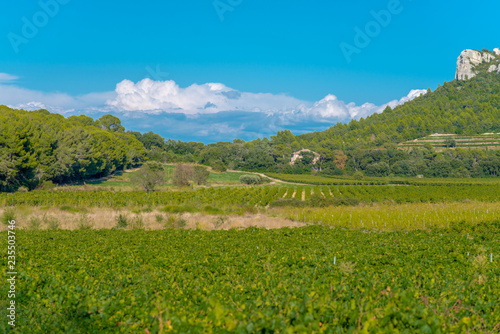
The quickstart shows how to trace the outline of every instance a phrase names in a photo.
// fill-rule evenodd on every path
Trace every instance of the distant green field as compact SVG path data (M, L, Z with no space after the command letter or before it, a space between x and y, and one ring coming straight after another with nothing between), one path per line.
M112 176L106 179L89 181L86 182L87 185L92 185L102 187L111 187L118 188L129 187L133 187L134 185L131 180L133 175L137 173L135 170L131 172L119 172ZM251 173L227 172L216 172L210 171L207 184L211 185L234 184L239 184L239 178L243 175L251 175ZM164 165L165 173L165 179L166 183L165 187L170 187L174 185L169 181L176 166L173 165Z

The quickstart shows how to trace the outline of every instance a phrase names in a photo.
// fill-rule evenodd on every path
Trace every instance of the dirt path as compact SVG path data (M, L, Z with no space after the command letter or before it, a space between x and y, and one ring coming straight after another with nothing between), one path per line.
M227 170L227 172L242 173L258 175L264 178L266 178L272 181L271 184L287 184L294 185L309 186L313 186L310 184L298 183L286 181L281 180L273 178L262 173L254 172L250 172L234 170Z

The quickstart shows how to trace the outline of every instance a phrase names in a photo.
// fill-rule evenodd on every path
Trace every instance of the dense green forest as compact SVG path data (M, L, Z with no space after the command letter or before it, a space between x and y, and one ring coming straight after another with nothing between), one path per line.
M34 111L15 110L0 105L0 191L14 191L21 187L33 189L48 181L63 183L105 176L117 170L140 165L147 159L166 163L185 162L196 162L211 166L216 170L234 169L298 174L311 173L338 175L361 173L368 176L410 176L423 175L427 177L488 177L500 175L500 151L449 149L439 153L430 145L409 150L401 150L396 144L435 133L478 134L489 132L500 133L500 76L495 73L483 73L467 81L454 81L446 83L435 90L393 109L387 107L384 112L345 124L338 123L327 130L296 136L287 130L279 132L274 136L248 142L238 139L206 145L202 143L167 140L154 133L126 132L119 119L110 115L106 115L97 120L84 116L72 116L68 118L44 110ZM292 153L305 148L312 150L322 155L320 161L313 166L313 153L304 153L294 166L289 164Z
M65 183L108 175L118 169L139 165L145 160L145 151L143 146L133 135L125 133L119 119L108 114L96 121L86 116L73 116L68 118L44 110L34 111L14 110L4 106L0 106L0 191L14 191L22 187L29 190L33 189L47 182Z

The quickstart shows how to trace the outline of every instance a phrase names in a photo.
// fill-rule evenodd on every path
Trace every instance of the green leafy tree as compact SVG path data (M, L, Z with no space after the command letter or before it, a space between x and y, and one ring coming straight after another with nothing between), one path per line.
M205 167L201 166L194 166L192 176L192 180L198 184L199 185L205 184L207 181L210 173L209 172Z
M158 187L165 183L165 171L162 163L153 161L149 161L144 164L136 173L133 178L133 182L139 185L148 192L153 191Z

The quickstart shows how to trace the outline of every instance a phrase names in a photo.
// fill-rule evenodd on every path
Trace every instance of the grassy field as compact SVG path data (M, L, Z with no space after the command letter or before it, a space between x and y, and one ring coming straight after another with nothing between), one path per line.
M497 333L500 321L500 264L498 260L500 229L499 223L483 223L465 233L459 226L443 229L371 233L366 230L334 229L316 226L293 229L266 230L258 229L211 231L172 229L161 231L86 230L82 231L18 231L18 320L15 332L25 333L341 333L401 332L416 333ZM0 294L7 295L7 284L1 284ZM0 325L2 332L9 331L5 320ZM7 299L1 298L0 307L5 310ZM6 257L1 257L2 268L6 266ZM6 232L0 232L1 239L7 239Z
M284 184L256 186L237 186L241 172L211 173L208 186L180 189L168 186L161 191L148 193L130 188L131 171L84 187L61 187L54 191L38 191L0 195L0 238L8 241L8 221L16 220L17 319L16 333L167 333L367 333L384 331L394 333L496 333L500 328L500 192L497 180L434 180L433 184L395 185ZM1 268L8 268L7 255L0 258ZM0 323L0 332L10 331L5 321ZM0 286L0 294L7 295L7 283ZM6 299L0 299L0 308L7 309Z
M120 171L109 177L104 179L92 180L84 183L92 187L112 188L123 189L132 189L139 188L132 181L135 174L137 174L137 171ZM228 172L216 172L211 170L208 178L207 185L213 186L222 185L236 185L240 184L239 179L241 175L248 175L252 173ZM165 173L165 185L159 188L159 190L167 190L173 187L171 180L175 165L164 165ZM82 184L77 184L79 185L65 186L71 188L81 188Z

